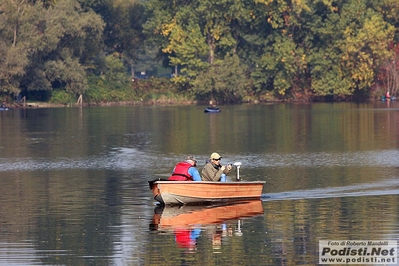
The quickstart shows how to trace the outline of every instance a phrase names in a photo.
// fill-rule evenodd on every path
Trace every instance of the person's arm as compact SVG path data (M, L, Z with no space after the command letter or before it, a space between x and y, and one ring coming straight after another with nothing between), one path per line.
M197 169L193 167L190 167L188 171L189 174L193 177L193 181L202 181L201 177Z

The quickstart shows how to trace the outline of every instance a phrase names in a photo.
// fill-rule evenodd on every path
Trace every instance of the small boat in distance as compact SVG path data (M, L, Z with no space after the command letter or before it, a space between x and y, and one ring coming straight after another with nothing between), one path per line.
M10 109L7 107L0 107L0 111L6 111Z
M227 202L234 202L246 200L258 200L260 199L265 181L250 181L228 182L196 181L177 181L155 180L153 181L148 181L154 197L154 199L163 205L185 205L208 204Z
M217 113L221 112L220 108L216 107L214 107L210 106L210 107L205 108L204 113Z
M388 98L385 96L381 96L381 101L395 101L396 99L396 97L394 96Z

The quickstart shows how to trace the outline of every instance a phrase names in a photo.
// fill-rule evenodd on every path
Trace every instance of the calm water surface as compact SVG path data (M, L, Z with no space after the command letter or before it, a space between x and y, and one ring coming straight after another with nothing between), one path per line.
M223 106L220 114L204 114L202 106L164 107L107 107L13 110L0 112L0 265L266 265L317 265L319 240L397 240L399 236L399 102L381 103L370 104L284 104ZM193 208L159 208L153 200L146 181L159 177L168 177L175 163L192 154L199 160L199 170L213 151L219 152L223 157L222 163L243 162L240 173L243 180L266 180L261 200L240 205Z

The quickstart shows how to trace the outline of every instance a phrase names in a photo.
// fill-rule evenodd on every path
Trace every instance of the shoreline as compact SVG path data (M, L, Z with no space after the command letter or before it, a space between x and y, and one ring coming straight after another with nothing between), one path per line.
M169 106L167 105L174 106L194 105L207 106L211 106L208 104L196 101L186 101L182 102L168 101L162 100L164 101L151 101L147 102L141 101L130 101L108 102L91 103L87 103L77 104L79 103L71 104L61 104L42 102L29 102L24 104L20 103L12 103L6 106L11 109L38 108L60 108L67 107L65 108L74 107L84 107L107 106ZM322 103L318 101L314 102L296 101L286 101L278 100L262 101L256 100L258 101L254 101L235 103L236 104L248 104L252 105L263 104L289 103L305 104L318 103ZM376 99L370 99L364 102L376 102L382 100ZM217 106L222 106L226 104L220 104ZM225 105L231 105L230 103Z

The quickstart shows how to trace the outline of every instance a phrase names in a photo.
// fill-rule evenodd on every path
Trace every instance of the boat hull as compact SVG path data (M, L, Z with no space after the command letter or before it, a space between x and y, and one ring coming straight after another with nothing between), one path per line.
M150 187L153 193L155 200L164 205L182 205L205 204L209 204L221 202L230 202L246 200L260 199L265 181L242 182L213 182L203 181L199 182L185 181L155 181L150 183Z
M218 108L216 107L215 107L209 107L205 109L204 112L205 113L218 113L222 111Z

